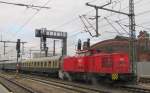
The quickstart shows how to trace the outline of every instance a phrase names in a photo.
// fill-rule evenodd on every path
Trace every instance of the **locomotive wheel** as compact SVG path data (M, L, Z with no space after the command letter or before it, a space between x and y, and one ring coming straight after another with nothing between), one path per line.
M87 74L87 82L91 81L89 82L92 83L94 85L98 85L98 80L97 80L95 75L91 74Z
M98 81L94 75L92 75L91 78L91 83L94 85L98 85Z

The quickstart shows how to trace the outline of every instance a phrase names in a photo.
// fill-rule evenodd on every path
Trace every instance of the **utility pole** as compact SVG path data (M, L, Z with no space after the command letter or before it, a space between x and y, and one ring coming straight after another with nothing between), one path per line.
M130 55L131 59L130 57L132 64L132 71L134 74L134 76L137 76L137 57L136 48L137 50L136 45L136 38L135 25L135 21L134 6L134 0L129 0L129 24L130 38Z
M53 56L56 56L56 41L57 41L59 40L54 40L53 45Z
M6 47L6 42L2 42L4 43L4 49L3 47L4 51L4 57L6 53L5 49Z
M110 3L106 4L102 6L98 6L87 3L86 4L87 6L94 7L95 8L104 10L112 12L121 14L126 15L129 17L129 35L130 33L129 38L130 36L129 41L129 50L130 60L132 63L132 72L135 77L136 80L137 76L137 60L136 45L136 36L135 25L135 21L134 6L134 0L129 0L129 13L126 13L110 9L104 7L106 6L110 4L111 4L111 0Z
M99 19L98 12L98 8L95 7L96 11L96 37L100 36L99 35L98 28L98 17Z
M7 48L6 44L9 43L18 43L15 41L7 41L1 40L0 42L4 43L4 44L3 48L4 46L3 51L4 51L3 54L6 55L6 46ZM24 44L28 42L19 42L24 45Z
M56 40L54 40L53 49L53 56L55 56L55 48Z
M111 4L111 0L110 1L110 2L104 5L99 7L95 5L92 5L88 3L86 3L86 5L91 7L95 8L96 12L96 17L95 15L96 23L96 28L95 32L96 30L96 35L94 36L98 37L100 35L98 31L99 31L98 28L99 30L98 25L98 19L100 16L98 14L98 9L101 7L102 8L110 4Z
M17 61L16 68L16 72L18 75L20 64L19 65L20 52L20 39L17 39L16 47L17 55Z

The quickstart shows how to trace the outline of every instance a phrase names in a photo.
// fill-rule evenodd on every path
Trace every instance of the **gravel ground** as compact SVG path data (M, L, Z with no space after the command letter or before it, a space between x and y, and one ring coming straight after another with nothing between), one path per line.
M4 86L0 84L0 93L10 93Z

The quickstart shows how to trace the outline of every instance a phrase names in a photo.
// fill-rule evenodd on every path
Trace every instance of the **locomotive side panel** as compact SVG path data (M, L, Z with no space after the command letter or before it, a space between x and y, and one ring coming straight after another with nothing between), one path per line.
M128 54L120 53L114 53L113 55L112 53L113 63L113 72L111 73L125 73L123 74L127 73L130 73L130 66Z
M99 55L94 55L96 56L91 56L89 59L88 66L89 64L89 72L92 73L100 73L101 69L101 56Z
M101 67L100 72L104 74L111 74L113 69L112 70L113 63L111 55L107 54L103 54L102 56L101 54Z
M86 68L88 60L87 61L88 57L86 56L81 56L83 57L78 57L76 61L76 66L75 64L76 68L75 68L77 72L83 72L81 73L86 72Z
M87 63L86 62L88 61L86 56L82 57L80 56L78 57L68 57L64 58L63 69L65 72L74 72L72 73L79 72L86 72L87 67Z
M64 61L62 65L63 65L63 71L67 72L71 72L75 70L75 62L76 58L74 57L65 57L63 61Z

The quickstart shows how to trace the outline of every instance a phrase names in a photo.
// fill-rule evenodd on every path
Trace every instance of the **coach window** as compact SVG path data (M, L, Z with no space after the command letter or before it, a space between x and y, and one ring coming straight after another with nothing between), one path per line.
M37 62L37 67L39 67L39 62Z
M53 68L53 61L51 61L51 68Z
M37 62L35 62L35 67L37 67Z
M28 67L30 67L29 62L28 63Z
M30 63L32 62L28 62L28 67L30 67Z
M55 67L54 66L53 63L54 65L54 61L52 61L51 68Z
M41 62L41 67L43 67L43 62Z
M40 66L41 68L42 66L42 62L39 62Z
M32 62L30 62L29 65L30 68L32 66Z
M33 68L35 64L34 63L36 62L32 62L32 66Z
M41 67L41 62L39 62L39 67Z
M54 69L56 66L56 62L55 60L53 66L54 64Z
M36 62L34 62L34 67L36 67Z
M48 67L51 67L51 61L48 62Z
M48 67L48 61L46 61L46 67Z
M55 62L53 60L53 68L55 68L54 65L55 67Z
M31 62L28 62L28 67L30 67Z
M39 61L38 63L38 67L41 67L41 63Z
M44 67L46 67L46 62L44 62Z
M30 62L30 67L32 67L32 62Z
M56 61L56 63L57 69L59 66L58 62L60 61Z

